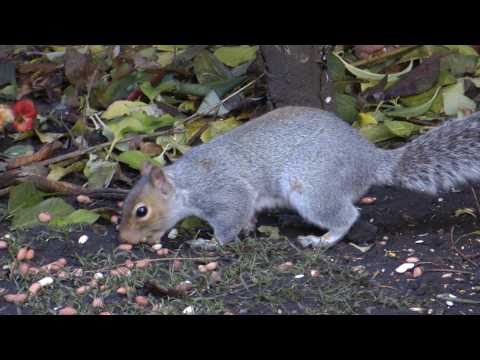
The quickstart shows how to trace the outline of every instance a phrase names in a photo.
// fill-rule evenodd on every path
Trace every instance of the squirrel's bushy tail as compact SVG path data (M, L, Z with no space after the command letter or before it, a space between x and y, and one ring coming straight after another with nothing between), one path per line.
M443 191L447 191L454 187L470 182L480 181L480 112L461 120L452 120L437 128L417 138L403 148L385 152L391 163L380 170L379 179L384 183L398 186L412 190L433 194Z

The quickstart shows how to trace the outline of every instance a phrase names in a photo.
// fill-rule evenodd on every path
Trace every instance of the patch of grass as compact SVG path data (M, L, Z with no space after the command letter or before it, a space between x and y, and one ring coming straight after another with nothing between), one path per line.
M12 262L19 247L26 244L34 244L40 253L41 265L68 255L70 260L65 270L67 276L61 280L54 274L55 283L45 288L36 296L31 298L22 306L23 312L37 314L56 314L58 309L66 305L72 306L81 314L96 314L106 311L116 314L181 314L186 307L193 306L195 314L222 314L226 312L241 314L357 314L369 307L381 307L398 309L407 307L409 303L401 294L389 294L373 282L368 272L358 273L340 264L336 258L318 250L301 250L289 241L249 237L212 253L199 252L182 245L167 258L184 258L179 269L173 270L172 261L161 261L148 246L137 246L132 253L112 249L113 243L101 243L102 236L90 239L95 246L87 253L76 244L71 232L38 232L18 233L9 250L9 259L2 262ZM173 288L185 280L191 281L193 286L187 296L179 298L167 297L157 297L149 293L144 286L147 281L155 281L167 288ZM129 276L112 276L109 271L128 260L135 261L146 258L159 259L143 269L132 268ZM210 273L200 273L197 265L207 263L201 257L218 257L221 281L216 283L212 281ZM18 292L25 292L31 284L46 275L23 276L11 273L10 278ZM78 287L88 285L99 270L105 277L81 296L74 292ZM139 307L135 302L136 295L146 296L149 300L149 306ZM104 307L100 309L91 307L95 297L103 298ZM131 289L127 295L117 295L116 290L120 287ZM278 266L288 261L294 265L282 271ZM75 276L74 271L78 268L84 269L82 276ZM319 276L314 278L310 274L311 270L318 270ZM69 249L69 254L61 254L60 250ZM55 258L49 259L49 254L55 254Z

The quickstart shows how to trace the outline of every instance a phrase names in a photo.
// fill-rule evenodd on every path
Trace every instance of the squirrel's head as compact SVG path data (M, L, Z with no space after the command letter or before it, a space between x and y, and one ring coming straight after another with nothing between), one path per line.
M136 244L144 242L152 243L159 242L162 237L168 229L176 224L172 224L173 200L175 193L174 186L161 167L145 164L141 170L142 177L129 193L124 203L122 221L119 228L119 240L125 243Z

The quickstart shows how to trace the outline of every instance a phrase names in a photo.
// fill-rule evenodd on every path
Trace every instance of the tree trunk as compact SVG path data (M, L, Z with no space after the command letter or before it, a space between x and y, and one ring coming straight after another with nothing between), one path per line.
M333 111L335 108L331 81L330 83L327 73L321 65L325 60L325 53L332 50L330 45L262 45L261 50L265 63L267 78L269 99L273 108L292 105L315 107Z

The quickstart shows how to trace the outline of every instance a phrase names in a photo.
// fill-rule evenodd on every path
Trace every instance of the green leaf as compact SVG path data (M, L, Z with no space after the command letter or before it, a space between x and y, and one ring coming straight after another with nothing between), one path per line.
M144 162L156 163L155 162L154 160L153 160L147 155L140 151L126 151L122 153L121 153L116 159L121 162L128 165L130 167L137 170L140 170Z
M210 123L208 129L204 132L203 132L201 136L201 140L205 143L209 142L214 138L231 130L243 124L234 117L231 117L225 120L220 120Z
M420 94L411 96L403 97L399 100L404 106L409 107L414 107L422 105L429 101L431 99L438 89L434 87Z
M110 120L137 112L149 105L139 101L133 101L119 100L111 104L107 109L101 116L101 118L106 120Z
M20 212L16 212L13 218L12 225L12 229L25 228L40 224L40 222L38 219L38 215L43 212L48 212L52 216L52 220L58 217L62 217L68 215L74 211L73 207L66 203L63 199L59 198L50 198L39 203L32 207L26 208Z
M183 102L178 106L178 110L184 112L195 112L196 108L196 104L194 101L188 100Z
M431 99L425 103L417 106L397 109L385 113L385 115L391 117L395 117L410 118L419 116L425 113L431 108L433 103L438 95L441 88L442 87L438 87L435 92L435 93Z
M198 230L197 229L203 227L201 226L205 226L205 222L199 218L193 216L189 217L188 217L182 221L181 222L179 226L182 230L189 232L193 232Z
M92 154L84 169L83 173L88 179L88 189L99 189L108 187L117 169L118 164L114 162L98 159Z
M90 225L94 223L99 219L100 215L92 211L84 209L79 209L65 216L59 216L53 219L48 225L58 227L65 227L70 225L79 224L85 224Z
M10 158L15 158L19 156L31 155L34 153L34 149L32 145L15 145L11 147L10 147L3 152L3 156L4 155Z
M479 55L477 51L471 46L465 45L445 45L448 49L453 50L461 54L466 55L472 55L477 56Z
M398 62L398 63L402 63L415 60L424 59L428 58L435 54L447 54L451 52L451 50L445 46L433 45L424 45L409 52L402 56Z
M380 122L379 121L376 116L377 114L373 112L370 112L366 113L362 112L357 114L359 115L357 116L358 120L354 125L356 125L353 127L357 127L361 128L372 125L376 125Z
M458 77L463 76L466 74L474 74L475 72L479 57L478 55L465 55L458 53L453 53L446 56L441 59L441 70L446 70L450 72L453 76Z
M131 74L117 80L113 80L109 85L102 89L99 89L96 94L96 98L101 105L105 107L109 105L113 102L127 97L130 92L134 90L136 83L141 80L137 76L136 74Z
M213 54L223 63L231 67L235 67L239 65L249 61L255 58L258 50L258 46L250 46L245 45L241 46L226 46L218 48Z
M128 116L116 119L109 122L104 129L103 134L113 142L112 147L127 134L133 133L142 134L152 133L157 128L169 126L173 125L175 122L175 118L168 114L158 117L154 116L150 116L142 112L137 112Z
M11 215L21 209L31 207L41 202L46 195L47 194L39 190L31 183L25 182L27 183L22 183L14 187L10 190L10 195L8 203L8 211Z
M274 240L280 240L282 236L280 235L280 231L278 227L268 226L262 225L257 228L257 231L268 236L269 239Z
M215 82L203 84L206 86L210 88L216 92L219 97L221 97L236 86L242 83L248 77L244 76L240 76L242 77L237 77L230 79L222 81Z
M153 45L153 49L154 48L158 50L170 52L174 52L188 48L191 45Z
M81 172L84 168L86 163L86 161L81 160L83 161L78 161L66 167L64 167L57 165L51 165L51 170L48 175L47 178L49 180L58 181L60 180L71 173L77 172Z
M338 57L334 56L333 54L329 54L327 58L327 65L328 73L333 82L338 81L345 80L346 78L346 69L342 62L340 61Z
M184 155L188 151L192 148L186 144L188 143L187 135L179 133L171 136L168 135L164 136L159 136L156 140L156 144L161 145L164 151L174 150L175 155L177 151ZM162 155L161 155L153 159L160 163L163 163Z
M374 143L377 143L389 140L395 137L387 127L383 124L380 124L376 125L372 125L364 127L363 127L359 130L361 134L362 135L369 140Z
M457 84L448 87L444 89L443 94L444 110L446 115L453 116L457 116L461 111L466 110L472 111L472 112L476 110L476 103L471 99L464 95L464 83L463 79L459 79Z
M387 120L383 123L388 129L391 133L398 137L407 138L408 138L419 131L422 127L408 122L402 121L397 121Z
M382 74L374 73L370 71L360 69L348 63L344 60L337 54L333 53L343 64L349 72L350 72L359 79L365 80L376 81L381 81L387 74ZM411 71L413 67L413 60L406 69L400 72L393 74L388 74L388 81L392 81L397 80L403 75Z
M155 100L156 97L160 94L161 90L162 89L158 87L156 88L151 85L150 81L145 81L147 82L143 82L140 86L140 89L144 95L148 97L151 102Z
M357 99L354 97L349 95L336 93L335 97L336 105L336 112L338 116L349 123L353 123L356 119L358 115Z
M34 129L34 130L38 137L41 142L45 144L51 143L59 139L64 136L66 135L62 133L56 133L50 132L42 133L36 129Z
M194 68L194 72L196 76L199 83L202 84L214 82L221 81L232 78L230 71L215 57L207 50L203 50L195 57L193 62Z
M6 100L15 100L17 96L17 86L15 85L7 85L0 90L0 98L2 98Z

